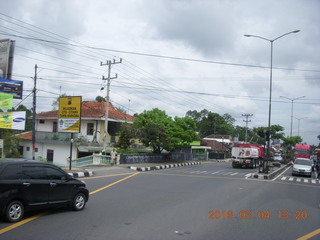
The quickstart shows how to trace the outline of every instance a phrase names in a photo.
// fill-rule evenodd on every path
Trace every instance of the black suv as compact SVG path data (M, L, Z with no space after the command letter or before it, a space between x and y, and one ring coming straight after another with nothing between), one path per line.
M37 208L44 208L57 205L66 205L77 211L83 210L89 197L89 193L84 182L74 178L60 168L51 164L29 160L8 160L0 163L0 213L10 222L17 222L21 220L25 211Z

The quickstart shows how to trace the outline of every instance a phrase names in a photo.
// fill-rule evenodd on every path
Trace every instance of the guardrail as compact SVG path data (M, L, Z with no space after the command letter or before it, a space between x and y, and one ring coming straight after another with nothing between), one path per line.
M83 158L73 159L72 162L72 166L75 167L81 167L91 165L101 165L101 164L105 165L109 165L110 163L110 156L100 155L90 155L92 156L81 157ZM69 165L69 160L68 163Z
M90 165L94 164L93 163L93 156L88 156L84 157L72 160L72 166L75 167L80 167Z

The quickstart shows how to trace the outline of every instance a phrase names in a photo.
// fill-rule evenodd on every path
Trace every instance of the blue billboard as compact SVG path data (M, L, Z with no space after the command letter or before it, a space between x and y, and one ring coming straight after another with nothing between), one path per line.
M12 94L14 99L22 99L23 91L23 81L6 79L2 78L0 78L0 92L10 94Z

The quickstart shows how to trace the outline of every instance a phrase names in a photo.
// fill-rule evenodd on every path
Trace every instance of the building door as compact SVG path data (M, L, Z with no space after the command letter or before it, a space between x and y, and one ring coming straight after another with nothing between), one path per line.
M56 120L54 123L53 121L53 132L58 132L57 124Z
M47 161L49 162L53 162L54 152L54 150L48 149L47 152Z

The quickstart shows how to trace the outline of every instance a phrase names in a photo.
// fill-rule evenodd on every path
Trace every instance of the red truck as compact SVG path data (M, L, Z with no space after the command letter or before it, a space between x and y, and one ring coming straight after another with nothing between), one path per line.
M234 145L231 152L233 160L232 162L232 166L233 168L238 167L250 167L252 168L257 167L258 160L264 158L264 147L253 144L243 144L239 143Z
M293 152L294 159L299 158L305 158L310 159L311 157L311 153L312 153L310 145L304 144L296 144L294 148L294 154Z

